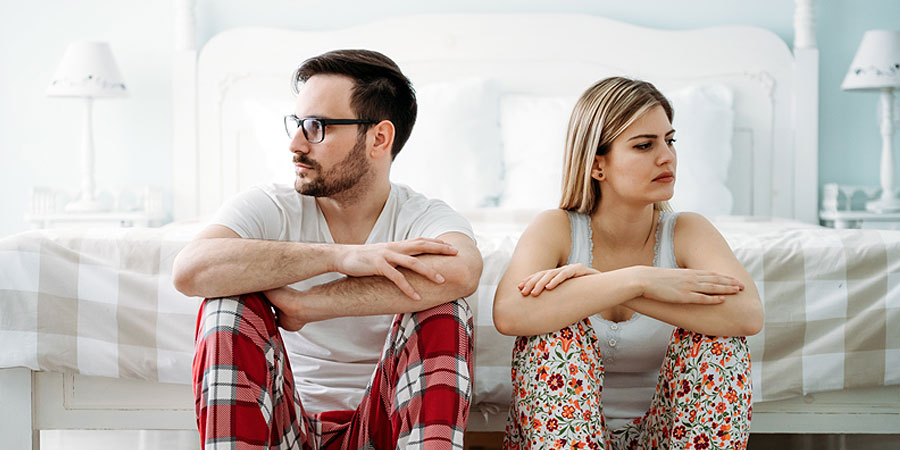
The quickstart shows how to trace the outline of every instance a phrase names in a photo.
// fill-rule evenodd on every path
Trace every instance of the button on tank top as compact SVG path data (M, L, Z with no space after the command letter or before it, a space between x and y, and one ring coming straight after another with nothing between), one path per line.
M606 321L598 314L589 318L597 339L605 370L602 407L610 429L620 428L635 419L643 416L649 408L654 393L663 359L675 328L669 324L635 312L629 320L621 322ZM572 238L568 264L581 263L590 267L593 261L593 242L589 215L568 211ZM679 268L674 253L674 229L678 213L660 211L655 238L653 267Z

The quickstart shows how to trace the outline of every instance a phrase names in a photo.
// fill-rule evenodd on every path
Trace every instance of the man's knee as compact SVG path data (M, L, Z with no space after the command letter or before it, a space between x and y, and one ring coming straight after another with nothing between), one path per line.
M243 305L238 297L205 298L201 307L197 336L198 340L204 340L209 338L216 333L222 331L236 332L239 326L240 316L243 309Z
M460 350L470 354L474 334L473 315L465 299L460 298L419 312L407 313L399 316L393 330L393 348L398 349L408 346L412 338L416 345L441 346L438 342L457 342L460 346Z
M467 302L463 297L455 300L432 307L423 311L405 314L403 319L418 323L420 323L437 318L441 320L451 319L458 323L462 328L469 328L473 318L473 314Z
M197 334L196 338L198 342L207 340L219 334L226 335L244 335L250 337L254 341L268 341L277 330L276 320L271 305L264 295L260 293L252 293L238 296L234 296L204 299L199 315Z

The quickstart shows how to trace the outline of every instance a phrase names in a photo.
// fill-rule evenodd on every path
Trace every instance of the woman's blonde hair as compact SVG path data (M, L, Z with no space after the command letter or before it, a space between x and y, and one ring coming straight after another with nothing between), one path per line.
M609 152L611 144L623 131L645 112L657 106L662 106L670 122L673 120L674 112L669 102L651 83L622 77L611 77L599 81L588 88L579 98L570 117L566 139L560 208L587 214L593 213L600 197L600 182L591 177L591 170L595 156L604 155ZM664 201L654 204L655 209L670 211L668 203Z

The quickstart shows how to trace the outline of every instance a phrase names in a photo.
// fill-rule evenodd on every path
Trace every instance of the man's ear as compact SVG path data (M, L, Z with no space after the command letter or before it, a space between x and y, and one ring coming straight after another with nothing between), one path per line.
M598 181L602 181L605 180L606 173L604 171L604 167L606 163L604 156L597 155L594 158L591 169L591 178L592 178Z
M371 130L373 138L373 144L370 150L370 156L373 158L378 159L386 156L390 158L394 140L395 130L393 123L388 120L384 120L371 127Z

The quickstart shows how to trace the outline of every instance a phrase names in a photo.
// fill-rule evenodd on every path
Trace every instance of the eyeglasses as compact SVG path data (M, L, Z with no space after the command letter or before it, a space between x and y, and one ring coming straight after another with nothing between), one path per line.
M334 119L312 118L299 118L295 115L291 114L284 116L284 122L285 130L290 139L294 139L299 129L302 129L304 136L309 143L320 143L324 140L325 134L325 127L329 125L345 125L368 124L375 124L375 121L356 119Z

